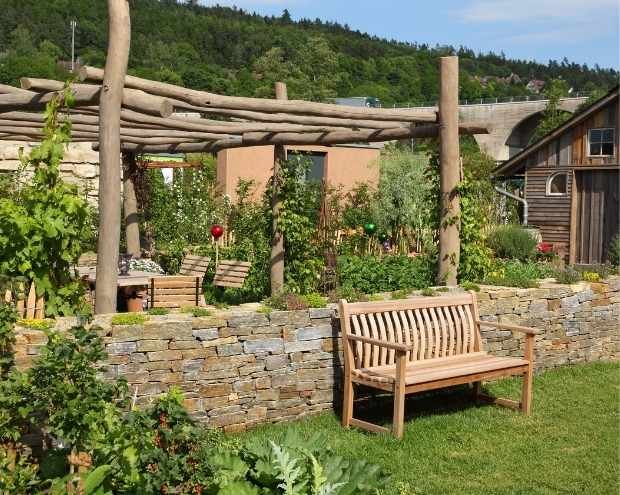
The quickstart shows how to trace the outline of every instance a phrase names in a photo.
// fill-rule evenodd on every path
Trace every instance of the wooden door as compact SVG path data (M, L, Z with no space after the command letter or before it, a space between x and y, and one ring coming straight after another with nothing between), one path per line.
M618 169L612 170L575 171L575 224L570 227L576 229L575 236L575 262L579 264L593 264L602 263L608 260L608 252L611 241L620 232L619 197L620 188L619 184L620 178Z

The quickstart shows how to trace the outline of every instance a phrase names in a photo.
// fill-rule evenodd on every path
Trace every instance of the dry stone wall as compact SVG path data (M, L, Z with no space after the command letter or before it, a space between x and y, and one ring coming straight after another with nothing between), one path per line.
M92 151L92 143L70 143L60 167L62 178L67 182L76 184L87 196L90 203L96 203L98 197L99 157L98 152ZM26 155L32 147L29 143L0 141L0 173L10 173L18 171L21 165L19 158L19 149L23 148ZM23 176L23 181L28 181L32 175L32 171L26 170Z
M145 324L133 326L110 325L110 316L98 317L95 324L100 325L109 358L102 368L107 378L125 377L132 390L137 390L138 403L145 403L174 385L185 392L185 404L195 417L209 425L232 431L260 423L294 419L339 405L342 356L335 308L294 311L274 311L269 314L237 310L216 312L213 316L193 318L187 315L151 316ZM605 282L567 286L547 284L538 289L520 289L484 287L478 295L481 319L529 325L545 330L536 339L536 368L541 369L566 364L605 359L618 359L620 348L618 325L620 315L620 278L616 277ZM522 339L509 332L483 329L483 337L487 350L496 355L522 355ZM17 327L17 364L22 367L28 366L46 340L43 332ZM60 331L72 324L71 319L59 319L56 324Z

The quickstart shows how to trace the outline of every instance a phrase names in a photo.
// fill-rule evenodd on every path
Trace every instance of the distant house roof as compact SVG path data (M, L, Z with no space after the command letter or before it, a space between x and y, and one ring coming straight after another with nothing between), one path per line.
M582 112L576 113L563 124L549 132L539 140L525 148L516 155L499 165L494 172L494 176L505 177L514 175L520 173L526 164L526 159L553 140L561 135L567 130L571 128L585 120L600 109L618 97L619 93L619 86L617 85L604 96L591 105Z

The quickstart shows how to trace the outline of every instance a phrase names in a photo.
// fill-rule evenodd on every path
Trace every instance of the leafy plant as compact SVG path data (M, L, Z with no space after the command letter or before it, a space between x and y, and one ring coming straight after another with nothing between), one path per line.
M35 492L41 483L38 477L38 467L23 449L16 450L8 449L4 446L0 444L0 493L4 494L19 495L26 495Z
M608 255L610 263L615 266L620 266L620 234L615 236L610 245Z
M516 260L494 260L493 264L487 277L482 281L484 284L493 285L528 288L538 287L538 279L550 277L556 275L556 270L553 264L544 262L532 262L534 261L523 262Z
M140 313L120 313L113 316L112 315L111 322L112 325L139 325L144 324L148 320L148 316L144 314Z
M583 271L581 274L582 280L590 282L597 282L600 280L600 276L597 272L589 271Z
M498 257L502 258L526 261L534 258L536 254L536 250L537 242L534 238L527 230L520 226L514 225L507 225L495 228L491 233L487 241L488 244Z
M3 379L8 371L13 365L13 348L15 341L14 326L18 317L17 313L12 306L0 304L0 378Z
M307 439L290 433L282 438L258 444L254 443L243 446L237 455L221 451L210 457L209 461L214 474L214 482L219 494L254 494L267 493L287 495L334 495L373 494L386 485L389 479L379 467L365 461L351 461L333 455L327 444L325 437L316 434Z
M108 404L124 400L127 385L123 382L107 383L99 379L96 364L105 358L103 343L94 331L74 326L67 335L51 331L48 336L48 341L29 373L31 385L31 401L33 410L43 414L43 422L54 436L61 439L79 453L93 448L95 441L92 433L101 428L105 418L101 413Z
M85 201L78 193L76 186L62 181L60 177L60 166L66 146L70 140L71 122L60 118L59 111L63 104L71 105L72 92L65 90L62 99L54 97L45 110L44 139L40 145L33 148L28 157L21 156L22 166L34 169L33 181L24 187L13 197L0 199L0 272L12 276L22 276L35 282L37 290L45 294L47 315L73 314L82 303L83 290L80 282L72 279L71 268L76 262L82 251L82 238L85 234L89 212Z

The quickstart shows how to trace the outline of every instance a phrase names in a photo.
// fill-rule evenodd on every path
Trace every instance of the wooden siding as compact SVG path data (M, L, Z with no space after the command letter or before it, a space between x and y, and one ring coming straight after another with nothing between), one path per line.
M557 168L535 168L528 170L527 174L525 195L528 202L529 217L528 224L540 228L542 236L544 242L559 243L569 243L570 216L572 177L568 168ZM568 172L567 194L560 196L555 195L551 196L546 196L546 184L549 176L560 171Z
M600 263L608 260L608 250L612 240L619 232L619 170L588 170L576 172L575 192L576 196L575 207L575 262L585 264Z
M618 122L618 102L617 98L582 122L568 129L561 135L530 155L526 160L527 169L533 168L572 167L584 167L617 166L619 149ZM588 130L595 128L610 128L616 128L615 136L614 155L605 157L588 157Z

